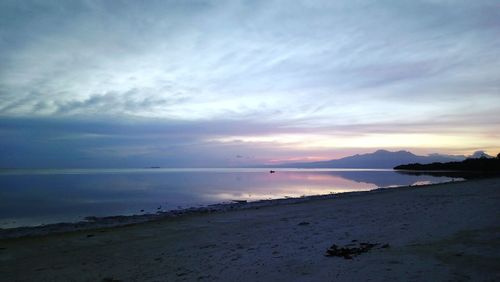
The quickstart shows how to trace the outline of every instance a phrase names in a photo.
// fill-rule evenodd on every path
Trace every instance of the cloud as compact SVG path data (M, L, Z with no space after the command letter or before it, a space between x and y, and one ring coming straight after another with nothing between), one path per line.
M108 152L116 157L132 151L145 156L167 151L178 156L188 154L179 147L219 148L220 144L208 144L207 140L226 140L239 136L265 139L269 136L311 136L360 138L367 134L448 134L467 140L478 140L479 136L496 136L500 122L496 114L500 109L500 10L496 1L309 1L188 1L148 1L144 3L125 1L1 1L0 6L0 107L1 129L10 128L7 121L22 120L39 125L40 136L49 136L59 120L64 120L54 144L67 144L96 137L92 146L82 146L82 152ZM268 143L255 146L254 154L263 156L275 149L290 157L291 151ZM217 158L217 153L209 156L200 150L191 159ZM231 156L248 154L237 149L250 150L239 142ZM158 145L155 138L166 138L165 144L176 145Z
M482 5L463 3L402 1L397 5L378 4L362 1L353 4L340 2L334 5L326 2L315 5L304 3L284 6L281 1L247 3L243 2L168 1L162 2L151 1L143 5L124 2L103 3L92 1L88 2L54 3L46 1L29 4L7 3L3 10L10 14L4 23L7 28L3 35L2 58L6 63L0 77L0 86L9 103L0 112L4 115L64 115L67 106L82 107L82 113L89 110L91 101L101 101L93 105L98 109L103 104L111 106L118 99L125 99L124 104L143 109L138 115L184 119L219 118L225 114L245 115L259 109L263 103L272 108L267 114L283 111L283 107L265 102L290 101L286 111L297 115L297 105L304 103L315 107L310 98L317 97L329 101L342 100L347 108L353 105L344 101L354 91L359 98L375 100L379 95L371 89L404 84L397 93L392 93L390 98L397 101L414 87L433 79L444 80L461 71L473 76L475 91L483 92L482 85L488 78L498 85L498 55L492 47L500 45L493 35L498 31L498 27L485 28L495 15L486 8L493 5L487 2ZM179 95L185 98L176 100L177 110L141 102L147 99L169 99ZM116 108L115 116L136 115L127 108ZM447 91L440 95L453 95ZM490 17L483 16L487 10Z

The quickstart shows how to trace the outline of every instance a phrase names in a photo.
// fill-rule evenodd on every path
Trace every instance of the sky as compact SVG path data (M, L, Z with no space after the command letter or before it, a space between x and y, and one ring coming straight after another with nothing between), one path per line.
M154 166L179 167L220 167L334 159L358 153L372 152L378 149L407 150L417 153L469 154L479 149L496 156L500 149L500 1L427 0L373 1L257 1L180 0L176 1L29 1L1 0L0 5L0 167L131 167Z

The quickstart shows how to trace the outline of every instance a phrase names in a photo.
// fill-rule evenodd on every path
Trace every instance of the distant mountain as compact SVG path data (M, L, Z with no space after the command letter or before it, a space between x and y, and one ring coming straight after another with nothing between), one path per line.
M468 158L476 159L477 158L494 158L494 157L487 154L483 151L477 151L475 152L470 156Z
M453 156L437 154L433 154L426 156L419 156L407 151L399 151L393 152L385 150L379 150L373 153L359 154L339 159L326 161L314 162L291 163L285 164L275 165L272 167L289 168L392 168L398 165L412 163L419 163L426 164L424 163L443 162L460 161L465 159L465 156Z

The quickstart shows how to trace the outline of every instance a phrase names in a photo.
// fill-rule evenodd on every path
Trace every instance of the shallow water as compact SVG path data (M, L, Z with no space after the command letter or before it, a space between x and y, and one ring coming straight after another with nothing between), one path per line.
M269 169L246 168L242 169L59 169L25 170L0 170L0 228L7 228L63 222L74 222L83 220L87 216L102 216L139 214L201 206L235 200L253 201L257 200L356 191L364 191L382 187L391 187L448 182L462 179L457 177L403 174L392 170L330 169L276 169L276 173L269 173Z

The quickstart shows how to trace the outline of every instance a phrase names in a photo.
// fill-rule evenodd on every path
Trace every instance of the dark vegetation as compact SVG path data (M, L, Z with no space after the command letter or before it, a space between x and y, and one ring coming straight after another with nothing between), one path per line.
M488 158L484 157L478 158L471 158L464 160L460 162L446 162L444 163L436 162L428 164L424 164L416 163L401 165L394 167L395 170L402 170L425 171L466 171L477 172L496 173L500 173L500 154L498 154L496 158Z

